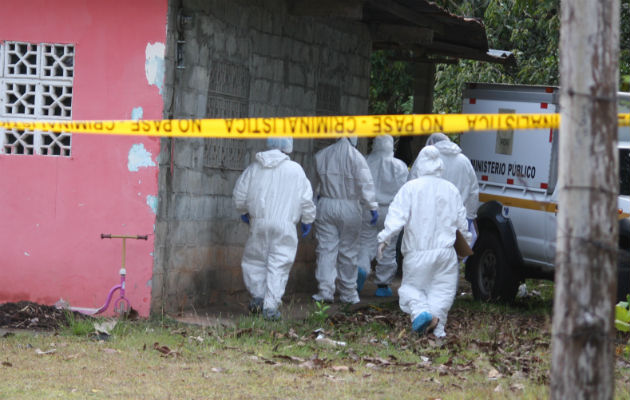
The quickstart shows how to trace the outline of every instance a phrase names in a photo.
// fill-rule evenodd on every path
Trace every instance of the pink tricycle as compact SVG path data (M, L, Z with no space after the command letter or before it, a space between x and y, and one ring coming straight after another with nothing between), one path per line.
M130 311L131 307L129 300L125 296L126 266L126 239L138 239L147 240L149 235L123 235L101 234L101 239L122 239L122 265L119 271L120 277L120 284L111 288L108 294L105 304L101 307L97 309L93 309L74 307L70 308L85 314L94 315L102 313L108 308L115 292L119 290L119 297L114 300L114 311L121 316L125 315Z

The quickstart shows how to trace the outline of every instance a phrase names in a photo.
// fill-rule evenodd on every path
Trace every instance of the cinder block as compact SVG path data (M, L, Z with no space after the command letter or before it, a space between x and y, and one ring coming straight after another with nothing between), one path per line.
M173 148L174 164L178 167L192 167L192 161L193 149L188 143L183 140L175 140L172 147Z
M246 27L246 17L249 12L249 6L247 9L242 7L236 2L232 1L226 3L230 4L225 7L225 12L224 21L228 24L234 27Z
M212 232L210 228L211 220L199 220L194 222L194 233L193 244L201 246L211 246L213 239Z
M195 118L202 118L206 117L207 98L207 92L205 92L205 93L197 95L197 107L195 113Z
M282 58L283 54L282 43L283 45L283 37L281 36L281 32L276 33L269 36L270 41L268 49L269 52L268 55L275 58ZM275 31L275 26L274 29Z
M201 67L206 68L209 66L211 50L207 45L202 45L200 46L199 47L199 53L198 58L199 56L198 65ZM210 25L212 24L208 24L206 25ZM208 43L206 42L204 41L204 43Z
M231 245L229 246L225 246L226 250L225 267L228 268L239 268L241 265L241 263L244 247L240 246Z
M237 39L232 35L228 35L225 45L226 49L226 52L228 56L233 57L237 52Z
M307 90L309 89L302 88L301 104L304 109L309 110L313 110L313 112L316 108L316 94L314 90Z
M252 5L248 10L247 21L247 25L250 30L257 31L263 31L263 16L265 9L256 5ZM255 36L258 32L254 32Z
M203 205L202 216L200 219L206 223L211 220L215 218L217 213L217 201L213 196L207 195L202 196L203 201Z
M170 258L173 259L173 253L174 247L179 246L183 246L187 245L188 235L186 229L186 221L175 220L170 222L170 226L168 231L167 246L170 252Z
M202 183L204 173L200 171L191 169L187 169L181 178L185 180L186 193L187 192L194 195L199 195L203 194Z
M176 195L174 201L174 218L181 221L185 221L190 219L190 197L187 195Z
M210 261L209 268L217 268L220 270L225 266L226 262L226 256L227 250L226 252L225 246L217 245L212 245L208 247L208 260Z
M188 78L187 85L190 91L199 93L199 92L203 93L207 92L210 74L208 69L202 66L195 65L189 68L190 73Z
M185 112L188 117L194 115L197 109L196 101L197 99L197 94L193 91L187 91L180 94L182 104L181 105L183 112Z
M171 181L171 188L174 193L178 193L182 194L188 192L188 181L187 177L188 173L188 169L184 167L175 167Z
M261 12L261 31L267 33L272 33L273 31L273 24L272 11L270 10L263 9Z
M195 25L199 32L201 37L200 39L207 38L209 37L215 32L216 22L201 13L195 13L194 19Z
M275 5L273 8L274 11L272 15L272 34L280 36L283 32L283 28L286 22L286 14L281 11L286 10L286 3L282 2L277 2L280 4Z
M270 96L270 92L271 82L267 80L261 79L257 79L252 82L250 93L250 99L253 101L257 101L262 102L269 101Z
M233 245L244 245L246 241L249 234L249 227L245 224L241 223L237 216L229 221L224 227L223 236L226 244Z
M164 256L163 250L162 246L164 246L164 239L166 236L167 232L170 222L166 220L157 220L155 226L155 246L156 250L159 248L161 256ZM160 256L159 261L164 259Z
M302 67L296 63L292 63L289 68L289 75L288 80L290 84L301 86L306 86L306 76L304 71Z
M224 246L226 242L225 238L224 229L224 223L221 219L215 218L209 222L209 227L211 231L212 239L212 244L217 245ZM232 225L238 221L230 221Z
M251 37L252 43L252 49L254 54L260 55L264 57L270 57L271 35L268 33L262 33L256 34Z
M190 219L194 222L201 220L205 218L204 210L206 205L205 196L191 195L190 200Z
M215 54L218 53L225 53L225 44L227 37L227 35L222 31L216 31L212 38L213 47Z

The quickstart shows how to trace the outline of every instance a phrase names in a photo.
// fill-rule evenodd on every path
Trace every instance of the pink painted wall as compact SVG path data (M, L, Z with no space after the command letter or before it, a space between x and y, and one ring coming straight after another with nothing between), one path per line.
M102 305L110 288L119 282L118 272L121 262L121 240L100 240L100 233L129 234L149 234L149 241L127 240L127 294L133 306L143 316L148 316L150 304L155 214L147 202L147 196L157 196L159 139L151 138L75 134L72 138L71 157L60 157L0 154L0 303L27 300L51 305L61 298L78 307L98 307ZM158 85L150 85L145 72L145 51L149 43L166 43L167 0L55 0L20 0L3 3L0 18L0 41L20 41L36 43L71 43L75 45L75 73L73 95L73 119L130 119L133 108L142 107L144 120L162 118L163 102ZM141 144L149 154L154 166L143 166L132 172L128 166L129 154L134 144Z

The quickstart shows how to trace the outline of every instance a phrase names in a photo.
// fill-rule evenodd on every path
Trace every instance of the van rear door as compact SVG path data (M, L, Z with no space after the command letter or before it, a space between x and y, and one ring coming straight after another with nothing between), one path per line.
M517 238L518 246L525 262L549 268L554 263L547 238L551 230L555 230L555 224L551 220L555 219L556 202L553 196L556 176L552 171L552 155L554 148L554 131L550 129L493 131L467 132L460 137L460 145L464 153L471 161L476 172L480 186L480 202L495 200L502 204L504 217L510 218ZM464 92L463 113L477 114L482 113L557 113L558 89L539 86L531 86L488 84L469 84Z

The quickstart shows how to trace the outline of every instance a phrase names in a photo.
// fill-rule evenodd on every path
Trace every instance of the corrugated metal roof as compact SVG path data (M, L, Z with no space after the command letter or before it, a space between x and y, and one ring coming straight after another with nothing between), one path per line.
M451 13L432 2L424 0L365 0L363 22L367 23L372 26L383 24L393 25L401 27L413 27L432 31L432 40L414 44L393 42L379 43L376 37L375 45L381 48L401 49L406 48L425 58L433 56L456 58L473 59L501 63L514 63L514 57L510 54L500 54L489 52L488 41L484 24L480 19L459 16Z

